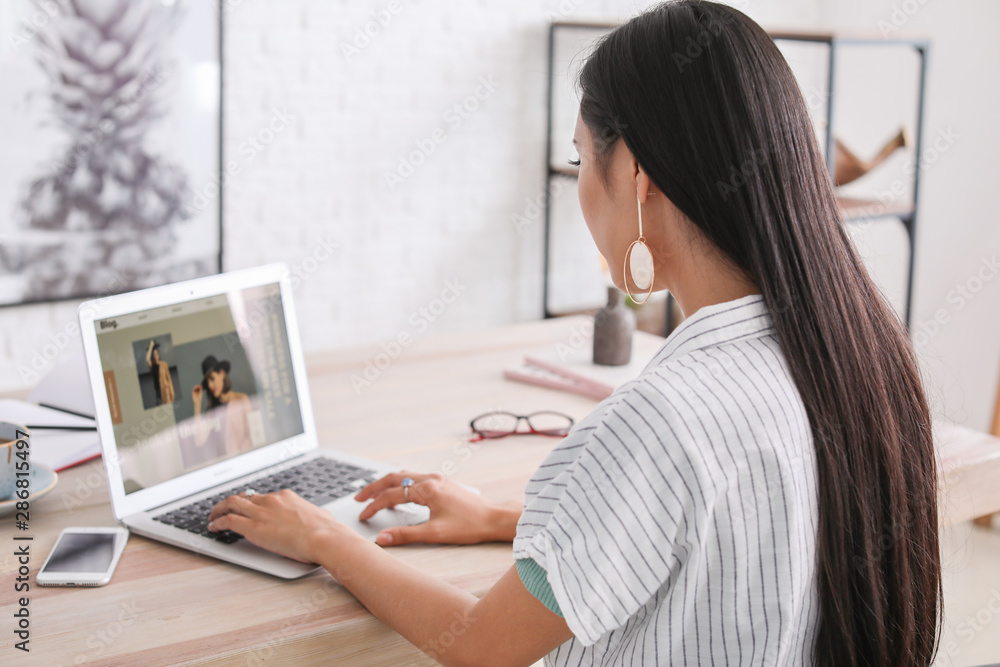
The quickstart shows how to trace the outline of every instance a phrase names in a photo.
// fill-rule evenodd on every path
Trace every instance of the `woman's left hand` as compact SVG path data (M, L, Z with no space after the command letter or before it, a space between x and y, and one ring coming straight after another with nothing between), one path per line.
M288 488L275 493L255 494L248 498L242 495L231 496L219 502L212 510L209 517L209 529L213 531L231 530L242 535L252 543L268 550L304 563L316 563L318 554L313 551L317 536L322 533L347 529L333 518L331 514L304 499Z

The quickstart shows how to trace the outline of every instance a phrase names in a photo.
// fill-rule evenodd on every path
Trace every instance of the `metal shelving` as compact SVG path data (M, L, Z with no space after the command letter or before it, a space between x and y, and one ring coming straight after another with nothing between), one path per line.
M906 284L904 320L909 327L912 313L912 293L914 274L916 228L918 213L927 64L930 45L928 40L920 38L901 38L886 39L873 35L853 35L829 32L783 31L769 31L770 36L776 41L784 40L825 45L828 50L826 65L827 84L825 117L826 127L824 142L827 164L832 180L835 169L835 128L836 68L838 51L845 47L856 46L905 47L915 49L919 58L914 152L916 156L912 176L912 202L884 204L878 200L837 196L844 222L853 223L881 218L897 218L906 230L909 250ZM579 30L611 30L618 25L607 23L555 22L550 25L548 37L548 70L545 166L546 170L546 192L550 192L553 178L577 178L576 169L552 165L553 120L556 82L555 49L557 35L560 31ZM550 282L552 235L551 200L546 196L544 212L543 312L546 318L568 314L553 312L550 306ZM668 293L664 334L673 330L672 299Z

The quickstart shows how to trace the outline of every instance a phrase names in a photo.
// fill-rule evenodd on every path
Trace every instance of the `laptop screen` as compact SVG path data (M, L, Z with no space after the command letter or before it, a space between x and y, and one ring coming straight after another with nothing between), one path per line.
M125 494L132 493L241 454L303 433L303 422L293 369L279 283L272 283L94 321L96 336Z

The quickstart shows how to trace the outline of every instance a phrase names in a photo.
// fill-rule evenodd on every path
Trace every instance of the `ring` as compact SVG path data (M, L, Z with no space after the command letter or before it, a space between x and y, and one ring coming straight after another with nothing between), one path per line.
M246 498L250 498L252 496L256 494L256 491L252 488L248 488L244 491Z
M407 477L400 481L404 491L404 495L407 502L411 502L409 496L409 491L414 482L411 478Z

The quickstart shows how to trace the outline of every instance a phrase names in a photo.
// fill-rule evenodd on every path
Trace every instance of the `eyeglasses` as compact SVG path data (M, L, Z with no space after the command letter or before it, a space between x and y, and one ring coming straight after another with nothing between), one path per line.
M554 411L541 411L526 415L518 415L507 412L497 411L484 414L477 417L470 422L470 427L477 437L472 440L495 439L515 435L540 435L554 437L562 437L568 435L575 421L569 416ZM528 431L518 431L521 420L526 420Z

